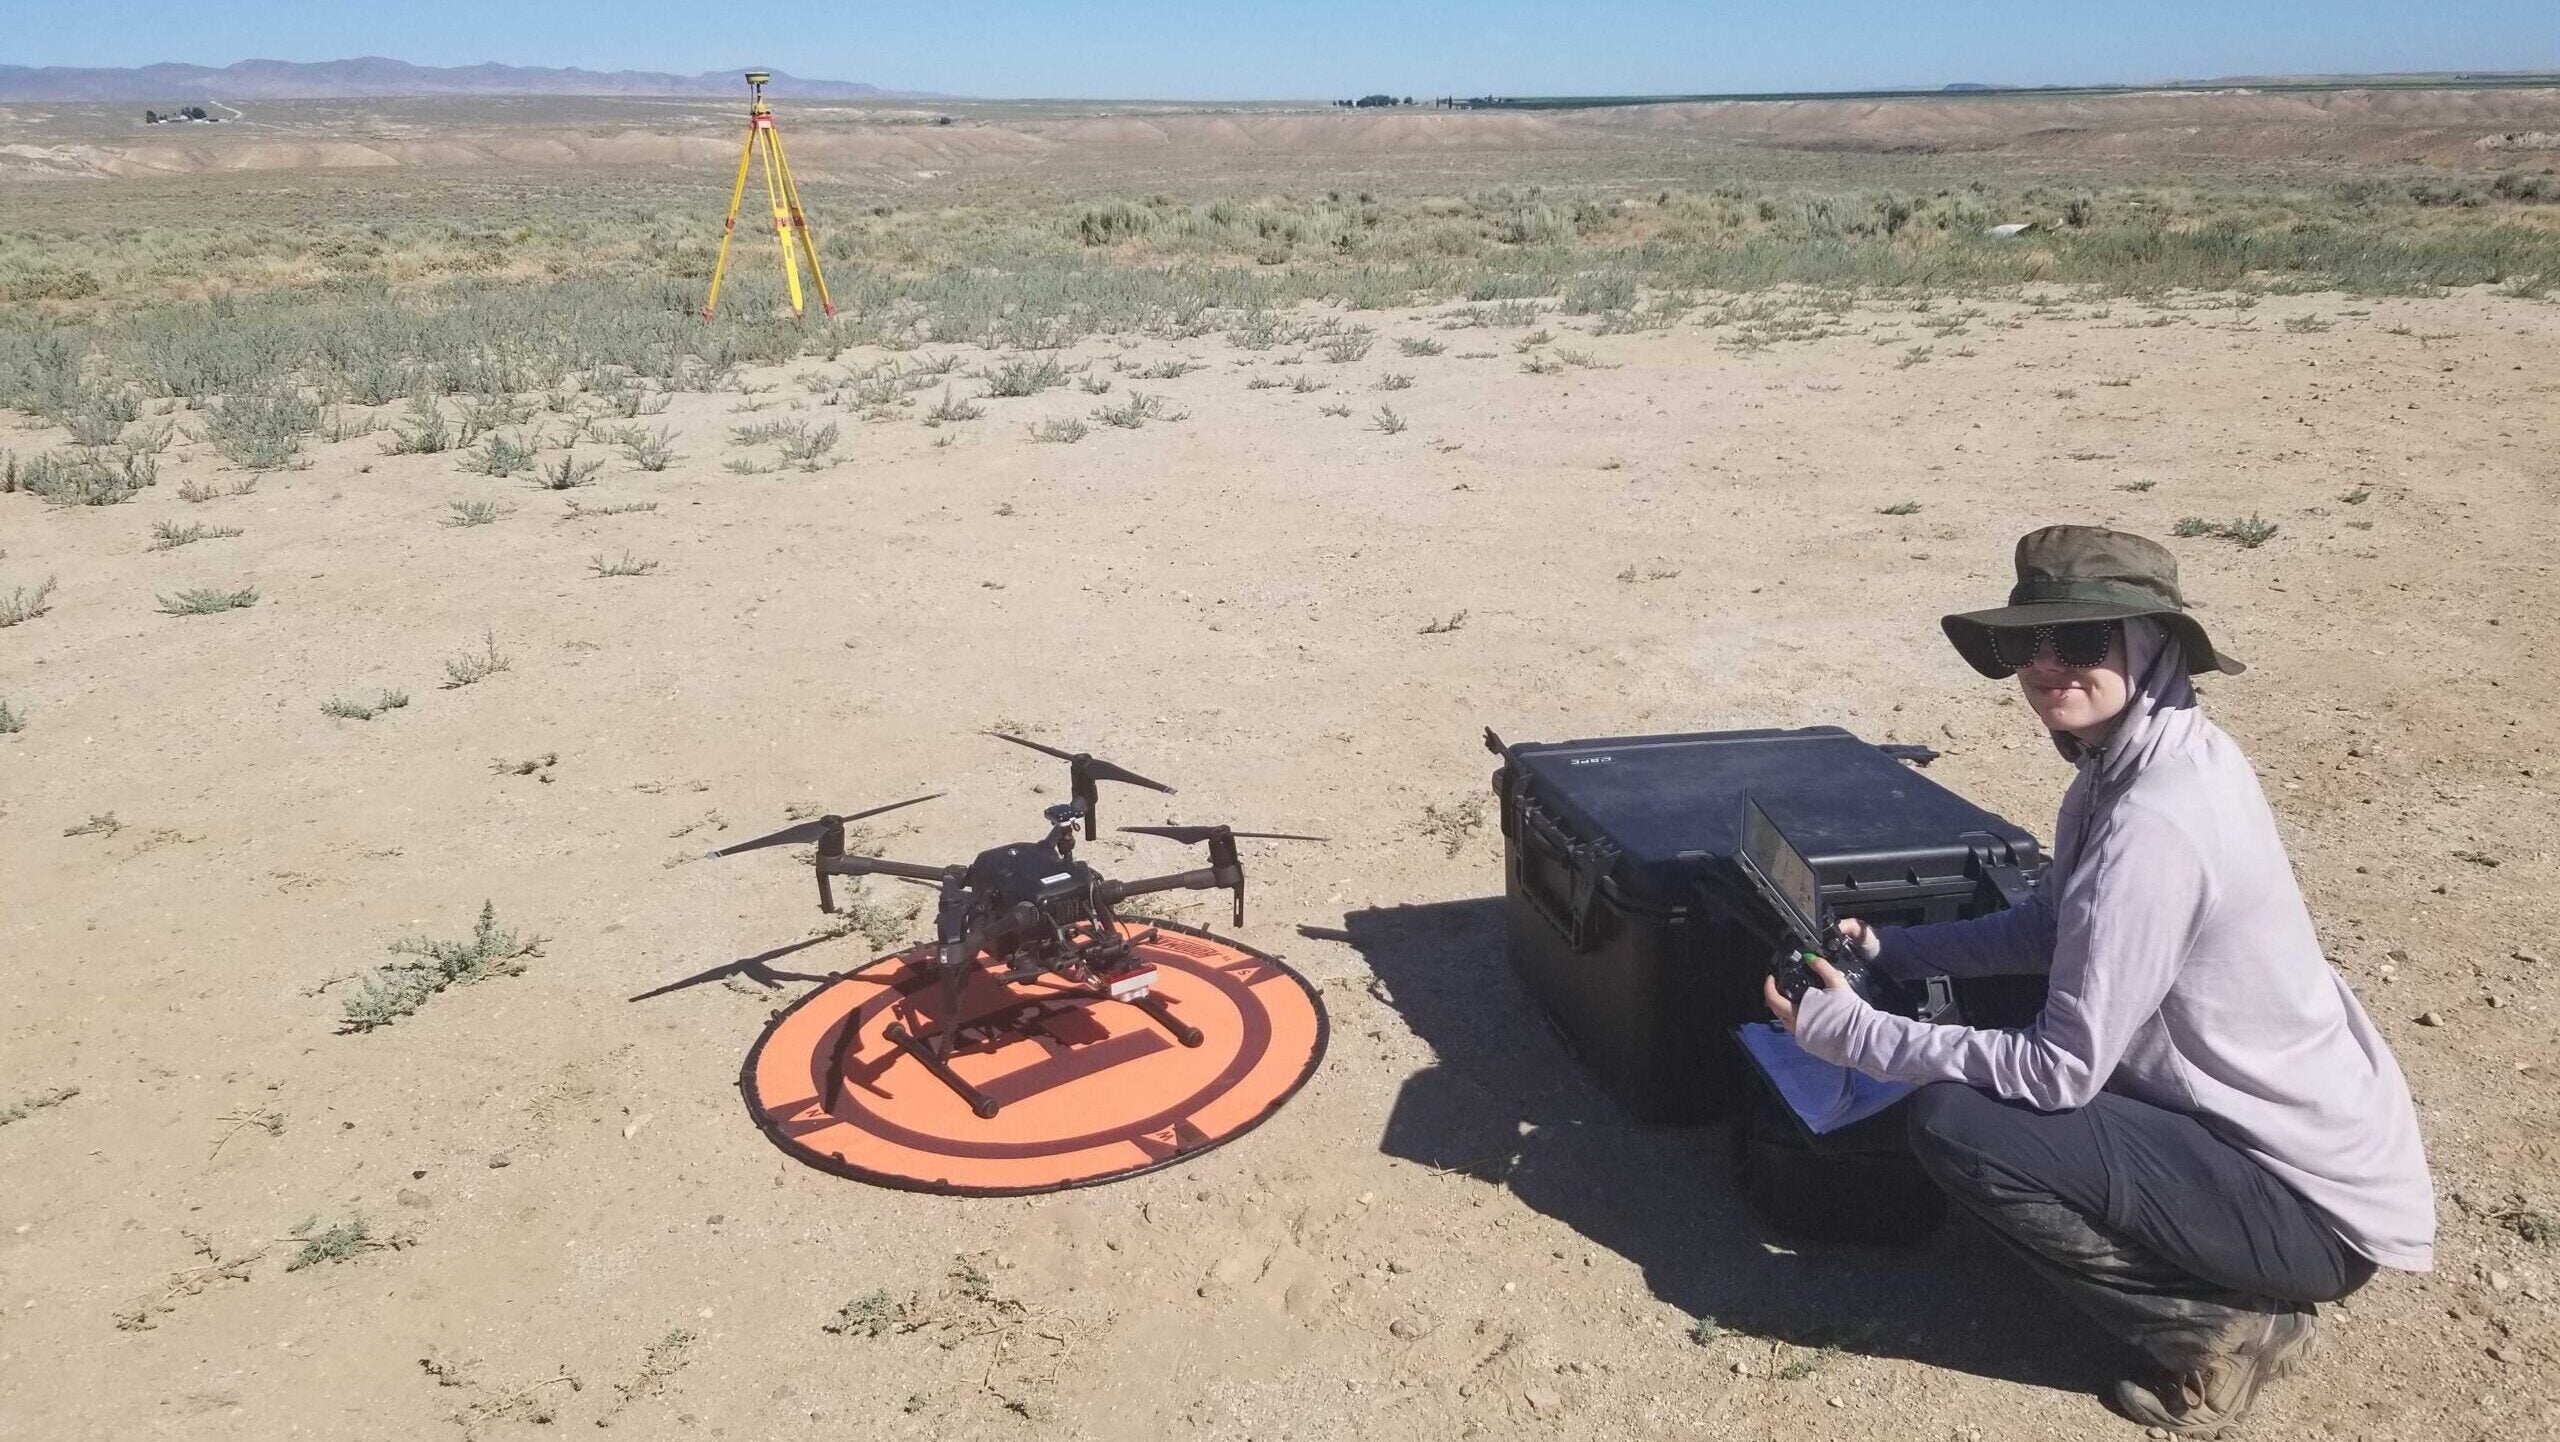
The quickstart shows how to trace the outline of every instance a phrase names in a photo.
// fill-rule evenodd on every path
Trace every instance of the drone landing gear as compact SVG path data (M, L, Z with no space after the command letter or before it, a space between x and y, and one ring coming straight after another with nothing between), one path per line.
M945 1013L950 1019L930 1035L919 1035L898 1022L890 1022L882 1032L883 1038L920 1064L965 1102L980 1119L994 1119L1003 1104L961 1077L948 1062L963 1029L955 1011ZM1105 990L1061 993L1044 999L1083 1005L1120 1001L1140 1011L1185 1048L1198 1048L1205 1042L1205 1033L1179 1019L1163 999L1150 993L1134 997L1115 997ZM848 1027L830 1076L830 1109L840 1103L850 1067L850 1051L856 1039L855 1029Z
M1145 1013L1186 1048L1196 1048L1203 1044L1205 1033L1180 1021L1161 998L1150 994L1132 999L1128 1003Z
M884 1037L906 1054L919 1062L968 1104L980 1119L991 1119L998 1115L1000 1104L959 1076L948 1064L947 1053L953 1035L947 1032L936 1038L922 1038L908 1031L902 1024L892 1022L884 1031Z

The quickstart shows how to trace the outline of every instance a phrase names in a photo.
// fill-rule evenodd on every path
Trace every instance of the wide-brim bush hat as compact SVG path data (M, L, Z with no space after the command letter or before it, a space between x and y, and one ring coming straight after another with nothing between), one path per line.
M2190 674L2212 670L2237 676L2247 668L2239 661L2216 650L2200 623L2188 611L2179 588L2176 559L2166 547L2146 537L2094 526L2060 525L2038 529L2018 539L2015 555L2016 579L2007 606L1944 616L1941 627L1966 661L1986 677L2005 677L2015 670L1996 659L1993 631L2079 622L2153 618L2181 642Z

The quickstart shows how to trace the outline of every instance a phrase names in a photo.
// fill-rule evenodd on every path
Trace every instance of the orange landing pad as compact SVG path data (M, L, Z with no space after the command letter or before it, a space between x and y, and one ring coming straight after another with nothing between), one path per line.
M1054 976L1006 984L983 965L973 972L962 998L963 1028L950 1065L955 1074L1001 1104L997 1116L982 1119L960 1095L884 1034L892 1024L927 1035L939 1024L940 990L923 946L817 988L774 1021L747 1058L740 1085L757 1124L784 1150L825 1171L896 1188L966 1195L1013 1195L1092 1185L1163 1167L1242 1135L1276 1111L1310 1076L1327 1046L1327 1022L1315 989L1278 959L1176 923L1122 921L1126 935L1157 934L1137 949L1156 969L1155 996L1204 1039L1190 1048L1134 1004L1096 999Z

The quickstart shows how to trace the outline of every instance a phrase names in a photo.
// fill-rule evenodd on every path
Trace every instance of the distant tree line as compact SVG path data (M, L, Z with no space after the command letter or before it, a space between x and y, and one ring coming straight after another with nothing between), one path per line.
M185 106L166 112L146 109L143 117L146 124L158 124L182 121L209 122L211 118L203 106Z
M1458 98L1446 96L1419 102L1412 96L1399 97L1384 93L1376 93L1353 99L1343 99L1329 102L1335 108L1357 109L1389 107L1409 107L1422 104L1445 109L1474 108L1511 103L1506 100L1489 97Z

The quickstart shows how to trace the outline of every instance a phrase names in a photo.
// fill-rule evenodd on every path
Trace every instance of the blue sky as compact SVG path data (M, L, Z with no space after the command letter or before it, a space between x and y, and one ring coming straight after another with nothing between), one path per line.
M1367 93L1644 93L1933 86L1953 81L2038 84L2196 78L2235 73L2560 68L2560 9L2550 0L2420 5L2369 0L2202 3L2192 0L2043 0L1664 3L1660 0L1276 1L1260 4L930 0L895 6L782 0L750 8L708 0L443 0L430 4L206 0L0 0L0 64L133 65L165 60L219 65L246 58L317 60L373 53L425 64L510 63L698 72L757 63L800 74L981 96L1296 98Z

